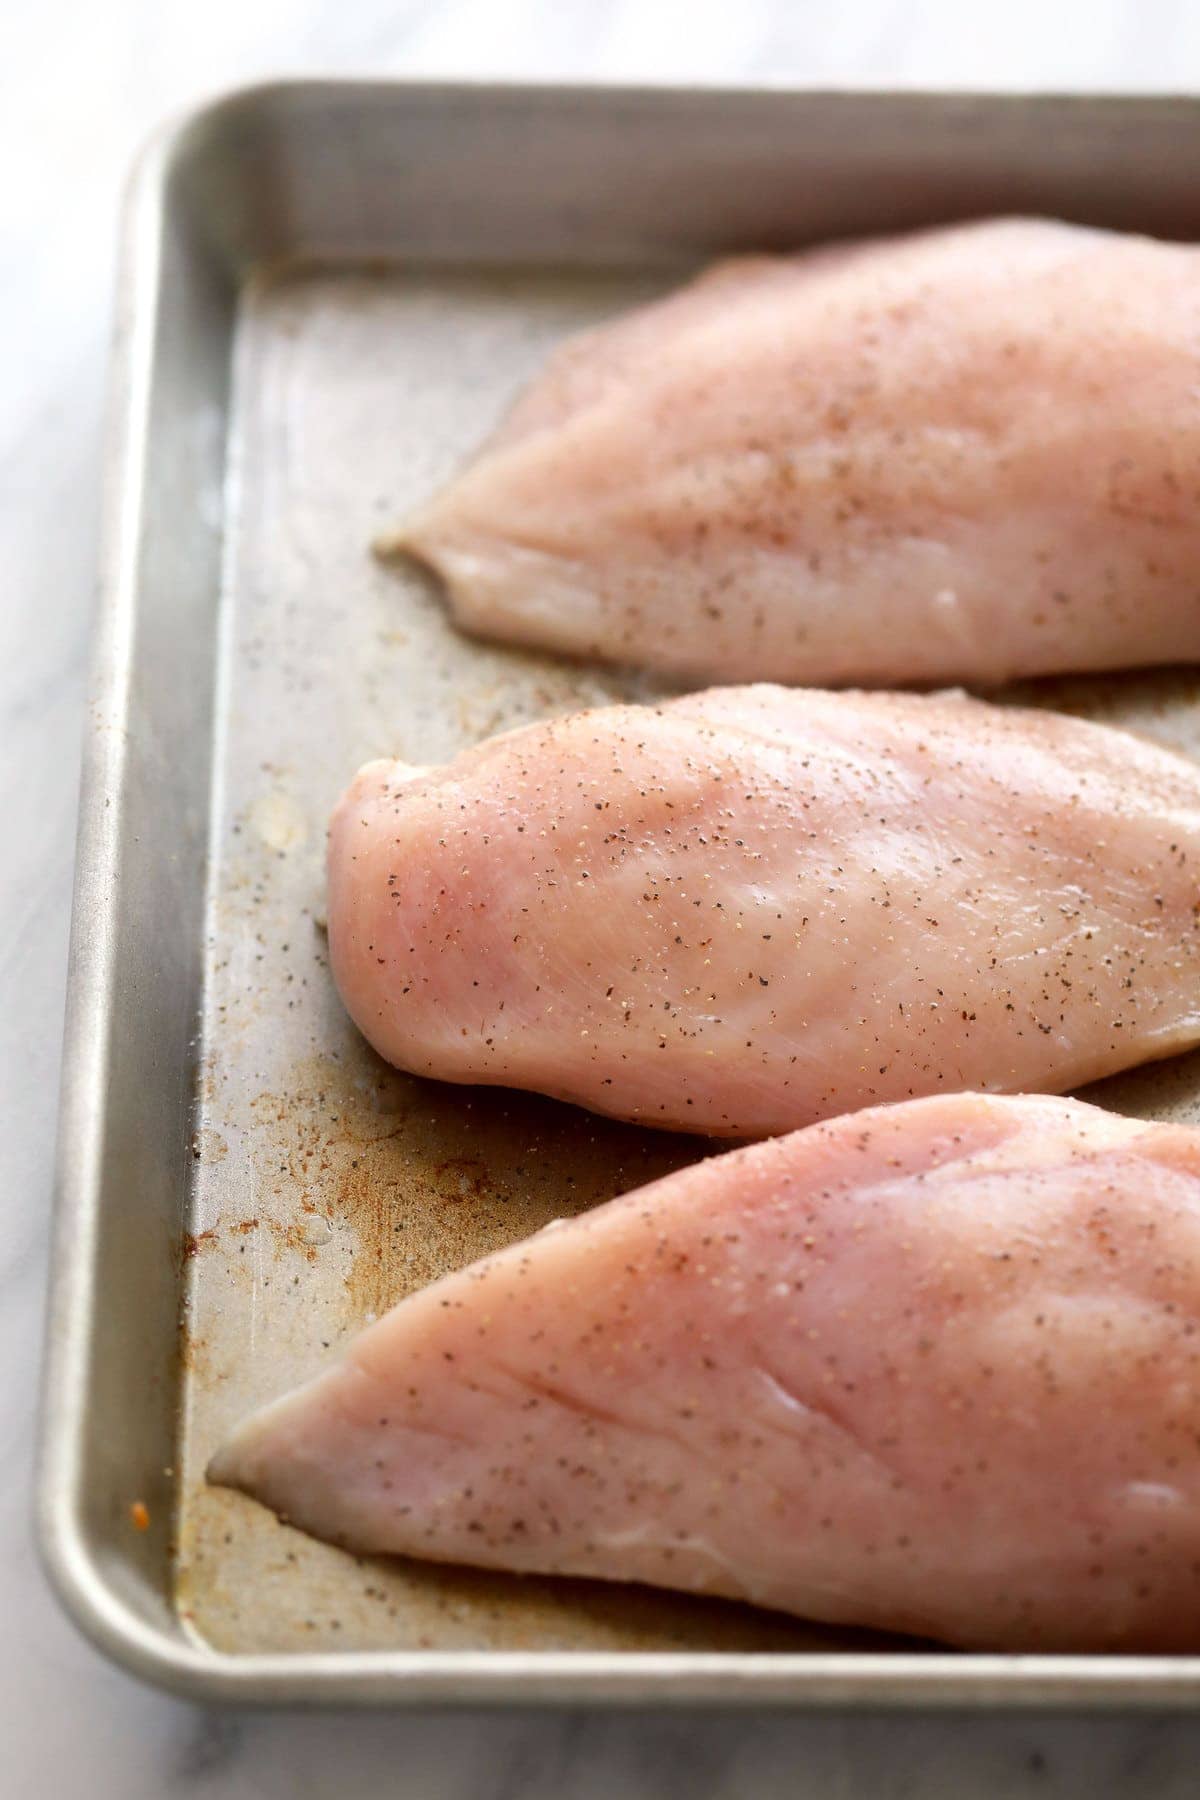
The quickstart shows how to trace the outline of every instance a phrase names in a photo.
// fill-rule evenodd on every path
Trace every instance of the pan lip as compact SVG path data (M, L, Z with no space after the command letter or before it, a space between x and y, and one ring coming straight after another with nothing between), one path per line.
M36 1499L36 1533L43 1566L67 1614L102 1652L146 1682L197 1700L271 1704L749 1706L1080 1710L1110 1705L1149 1711L1191 1708L1200 1700L1200 1656L1011 1655L951 1652L401 1651L233 1654L211 1649L138 1613L115 1588L86 1527L81 1420L85 1417L105 1127L103 1077L114 1013L113 911L126 783L125 713L131 676L140 530L144 511L156 312L169 183L199 137L237 114L320 97L370 95L390 104L439 108L466 99L506 106L606 107L738 102L888 103L950 112L1030 106L1090 110L1196 111L1194 95L1148 91L1068 93L1045 89L932 89L871 83L796 85L388 79L355 77L274 79L228 88L158 126L136 160L123 207L104 479L100 592L94 629L90 704L83 751L54 1196L52 1271L45 1332Z
M141 151L127 186L122 209L102 484L100 573L82 754L54 1184L51 1268L44 1334L34 1531L44 1568L62 1604L85 1633L116 1659L153 1679L152 1666L171 1661L172 1645L166 1634L140 1634L132 1617L122 1623L88 1540L78 1503L82 1488L81 1432L88 1385L88 1345L95 1304L93 1269L99 1222L100 1170L104 1144L103 1075L112 1022L114 994L112 897L117 879L126 767L124 722L131 674L138 542L145 498L145 438L152 384L153 324L160 263L165 189L178 137L175 132L158 132Z
M1195 92L1184 88L1069 88L1040 84L995 86L906 84L863 76L850 81L781 82L630 79L615 81L547 77L496 78L466 74L387 77L353 71L333 76L306 73L272 76L222 87L167 114L150 133L134 161L134 180L142 178L150 160L168 161L184 150L194 128L214 125L229 111L256 109L295 99L372 94L393 103L442 105L459 97L514 104L554 101L571 108L579 104L609 107L622 99L668 104L727 99L759 104L805 100L913 103L950 110L961 103L1004 109L1029 102L1081 110L1145 106L1157 112L1179 107L1194 112L1200 103Z
M564 1706L585 1703L618 1708L703 1705L732 1709L761 1706L827 1710L868 1705L882 1709L992 1710L1015 1707L1045 1711L1081 1710L1115 1704L1142 1711L1191 1709L1200 1691L1200 1657L1033 1655L874 1652L390 1651L320 1653L228 1654L199 1646L143 1621L109 1589L73 1519L42 1514L42 1555L65 1610L98 1649L147 1683L194 1700L255 1704L475 1706L481 1704Z

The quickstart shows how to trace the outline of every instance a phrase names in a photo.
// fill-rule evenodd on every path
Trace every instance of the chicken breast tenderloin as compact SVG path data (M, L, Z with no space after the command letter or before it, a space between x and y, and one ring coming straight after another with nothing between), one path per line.
M351 1548L506 1568L630 1580L740 1598L822 1620L890 1628L993 1649L1198 1649L1200 1641L1200 1132L1118 1118L1077 1102L968 1095L879 1108L704 1162L542 1233L413 1295L361 1335L326 1374L247 1420L213 1461L209 1479L242 1488L303 1529Z
M1191 660L1200 655L1200 253L1193 247L1020 218L978 223L779 258L757 256L719 265L682 291L564 345L478 458L384 546L416 553L445 579L457 620L476 633L659 669L696 680L775 680L808 684L993 683L1020 675Z
M1060 1091L1200 1041L1200 770L1127 734L1047 713L1000 708L956 695L839 694L765 687L714 690L654 707L618 706L531 726L473 748L440 769L376 762L362 771L336 810L329 848L329 928L333 971L350 1014L378 1051L397 1066L446 1080L526 1087L629 1119L716 1135L765 1136L881 1100L966 1088Z

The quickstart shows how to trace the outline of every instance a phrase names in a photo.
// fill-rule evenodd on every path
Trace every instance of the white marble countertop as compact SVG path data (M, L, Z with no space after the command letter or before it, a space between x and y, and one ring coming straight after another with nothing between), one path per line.
M0 876L0 1086L9 1123L0 1143L0 1446L0 1795L77 1800L169 1800L169 1796L413 1796L415 1800L530 1800L688 1793L696 1800L738 1796L1073 1796L1195 1795L1200 1777L1200 1722L732 1717L295 1715L204 1711L143 1689L86 1647L49 1596L31 1548L28 1512L82 707L94 562L101 424L118 189L135 144L163 114L220 88L272 74L330 72L812 81L1200 90L1200 10L1176 0L1009 0L1007 5L930 0L263 0L198 8L178 0L41 0L5 8L0 25L0 143L7 175L0 189L0 320L8 356L0 399L0 540L7 577L0 619L0 791L9 828Z

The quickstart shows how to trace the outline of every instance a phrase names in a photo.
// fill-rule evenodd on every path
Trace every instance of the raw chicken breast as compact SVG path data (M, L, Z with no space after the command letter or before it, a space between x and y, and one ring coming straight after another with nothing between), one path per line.
M655 707L613 707L529 727L478 746L438 770L381 762L364 768L336 811L329 850L329 924L333 971L349 1011L378 1052L402 1068L444 1079L530 1088L625 1118L717 1135L766 1136L867 1104L945 1089L1062 1090L1200 1041L1200 770L1127 734L1047 713L1000 708L959 696L834 693L766 687L715 690Z
M1200 1649L1200 1132L1121 1119L1077 1102L961 1095L880 1108L709 1160L544 1232L412 1296L364 1333L328 1373L247 1420L211 1464L210 1479L245 1489L297 1526L358 1551L400 1553L506 1569L601 1576L731 1596L823 1620L890 1628L993 1649Z
M813 683L998 682L1018 675L1151 664L1200 657L1200 256L1196 249L1042 221L1003 219L782 258L754 257L719 265L680 293L564 345L477 460L384 547L411 550L444 577L458 621L478 633L710 680Z

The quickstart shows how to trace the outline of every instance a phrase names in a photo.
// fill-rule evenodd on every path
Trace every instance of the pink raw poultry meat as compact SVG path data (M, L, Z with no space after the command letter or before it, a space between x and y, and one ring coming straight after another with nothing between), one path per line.
M478 458L395 537L444 576L458 620L479 633L711 680L886 684L920 681L998 682L1017 675L1194 660L1200 653L1200 255L1195 248L1031 219L981 222L782 258L751 257L716 267L686 289L564 345Z
M214 1460L209 1478L245 1489L299 1527L352 1548L511 1569L631 1580L744 1599L814 1618L902 1630L988 1648L1200 1649L1200 1132L1122 1119L1073 1101L960 1095L869 1111L697 1164L419 1291L364 1333L325 1375L246 1420Z
M1191 763L1110 728L948 696L871 695L759 687L715 690L655 707L614 707L533 726L481 745L437 770L383 762L365 768L338 807L329 848L329 924L333 970L350 1013L379 1052L400 1067L444 1079L531 1088L626 1118L724 1136L770 1135L858 1106L945 1089L1064 1090L1200 1039L1200 772Z

